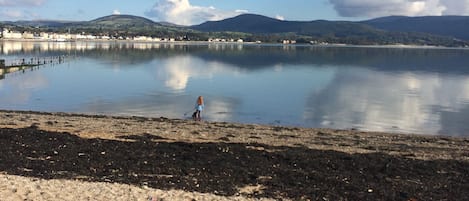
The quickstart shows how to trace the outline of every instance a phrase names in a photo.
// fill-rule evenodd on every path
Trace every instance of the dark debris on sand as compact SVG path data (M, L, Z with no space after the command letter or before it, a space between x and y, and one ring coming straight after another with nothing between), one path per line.
M221 195L236 195L240 193L240 189L247 186L258 186L257 190L250 192L251 197L286 198L296 200L455 200L468 200L469 186L469 165L468 161L448 160L419 160L379 153L365 154L350 154L334 151L308 149L304 147L275 147L262 144L249 144L221 142L217 143L199 143L169 142L156 135L148 134L138 134L126 137L122 140L85 139L69 133L58 133L45 131L33 126L28 128L14 129L0 128L0 171L10 174L48 179L79 179L87 181L112 182L163 189L176 189Z

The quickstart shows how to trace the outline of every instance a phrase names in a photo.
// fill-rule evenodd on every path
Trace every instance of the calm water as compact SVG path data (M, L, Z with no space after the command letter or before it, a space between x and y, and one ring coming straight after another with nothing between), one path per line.
M157 117L181 118L193 108L197 96L203 95L207 104L202 118L211 121L223 121L311 127L322 127L412 133L469 136L469 50L455 49L416 49L385 48L246 45L191 45L128 43L36 43L4 42L0 44L1 58L9 60L56 55L71 55L65 63L42 66L36 69L5 74L0 81L0 109L54 111Z

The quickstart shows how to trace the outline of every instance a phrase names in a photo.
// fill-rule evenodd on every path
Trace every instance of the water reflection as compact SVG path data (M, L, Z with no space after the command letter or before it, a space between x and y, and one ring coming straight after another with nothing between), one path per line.
M202 95L206 97L205 119L209 120L313 127L356 128L364 130L453 135L469 135L469 126L465 122L469 117L469 49L414 49L337 47L248 45L143 43L90 43L0 43L2 57L25 55L57 54L66 52L81 58L65 66L61 65L54 69L46 68L23 75L0 80L0 107L8 109L27 109L53 111L66 111L184 118L183 114L192 109L195 97ZM75 95L72 100L61 95L67 90Z
M458 133L462 135L467 134L469 127L461 124L458 132L444 128L442 114L446 112L453 113L459 113L469 108L469 92L467 88L469 84L469 78L462 76L441 76L437 74L417 74L413 73L385 74L364 69L349 69L339 71L334 79L324 90L314 93L310 96L304 116L307 121L319 124L318 126L348 128L357 127L365 130L427 133L454 134Z
M114 42L57 42L53 43L9 42L0 42L0 51L4 57L13 54L42 54L59 51L64 52L72 52L101 60L116 61L130 63L148 63L154 59L189 54L207 61L220 62L243 68L269 68L278 64L312 64L318 66L328 65L349 66L358 66L371 68L384 71L417 71L451 73L468 73L469 49L438 49L432 48L421 49L415 48L373 48L351 47L330 47L326 48L314 46L288 46L264 45L216 44L150 43Z
M238 67L216 62L208 62L199 58L191 56L173 56L175 57L170 57L162 61L161 66L158 70L157 74L159 78L165 80L165 86L169 87L174 90L183 90L187 88L187 85L190 78L203 79L210 79L217 75L226 73L234 75L240 73L242 70Z
M25 80L20 74L16 74L9 77L8 82L3 82L5 81L0 80L0 93L1 91L0 101L1 105L21 105L26 104L30 101L35 90L47 88L48 84L48 80L44 75L40 74L34 74L30 76Z

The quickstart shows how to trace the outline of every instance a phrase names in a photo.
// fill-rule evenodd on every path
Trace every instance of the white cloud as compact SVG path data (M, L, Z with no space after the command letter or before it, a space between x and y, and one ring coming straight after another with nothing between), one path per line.
M43 4L46 0L0 0L0 6L39 6Z
M334 7L338 14L344 17L377 17L395 15L415 16L434 15L465 15L469 14L469 0L389 0L385 1L367 0L328 0Z
M24 17L24 13L22 11L16 10L1 10L1 12L0 17L6 19L4 18L9 19L16 19Z
M249 11L248 10L238 9L234 11L237 13L248 13Z
M46 1L47 0L0 0L0 17L4 20L13 20L22 19L22 20L30 18L37 17L37 14L30 12L31 11L20 10L19 7L32 7L39 6L43 5Z
M23 10L14 9L6 8L0 8L0 19L5 20L12 20L12 21L20 19L22 20L31 19L35 19L39 18L39 15L37 13L29 11Z
M445 5L447 9L445 10L443 14L448 15L469 15L469 0L445 0L444 3L445 1L444 5Z
M116 10L113 11L113 15L119 15L122 13L120 11L116 9Z
M281 21L285 20L285 17L280 15L276 15L275 18L279 20L283 20Z
M190 25L199 24L208 21L222 20L223 19L236 16L242 13L246 13L246 11L244 10L226 11L218 9L212 6L208 7L194 6L190 4L189 0L157 0L154 6L150 10L145 13L148 17L155 18L160 21L164 21L173 23L181 25Z

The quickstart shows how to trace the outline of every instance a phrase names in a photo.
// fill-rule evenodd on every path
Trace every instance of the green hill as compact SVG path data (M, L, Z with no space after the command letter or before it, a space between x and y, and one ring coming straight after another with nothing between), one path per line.
M304 37L314 40L336 43L359 44L395 44L399 43L404 44L429 45L458 46L464 46L468 43L446 36L439 36L428 33L421 33L394 31L388 31L376 28L367 24L358 22L317 20L315 21L284 21L253 14L246 14L219 21L212 21L203 23L199 25L193 26L191 28L199 31L208 32L241 32L245 33L266 35L277 34L292 34L299 38Z
M463 40L469 40L469 16L431 16L415 17L395 16L386 17L380 18L364 21L362 23L384 30L390 31L411 32L415 32L426 33L457 38Z
M251 14L244 14L234 17L219 21L211 21L198 25L190 27L200 31L223 31L240 32L260 34L291 33L296 33L302 35L316 36L335 35L353 35L370 34L370 33L374 34L384 32L373 28L370 26L354 22L338 21L339 22L321 20L313 21L287 21L279 20L259 15Z
M158 23L146 18L129 15L112 15L99 18L90 21L76 22L52 21L29 21L7 22L0 23L0 27L12 27L19 31L26 31L37 32L41 31L54 32L86 33L97 35L105 35L130 37L140 35L159 37L166 37L183 38L193 40L205 40L216 37L225 38L241 38L247 41L277 42L284 39L296 40L307 43L314 40L319 42L367 45L401 44L422 45L454 46L459 47L468 45L469 22L467 17L424 17L418 18L396 17L380 18L368 21L359 22L318 20L312 21L285 21L254 14L246 14L219 21L210 21L198 25L187 27L164 23Z
M82 26L96 26L104 28L108 28L112 29L126 27L158 27L162 26L162 25L146 18L136 16L128 15L111 15L109 16L101 17L82 24Z
M168 26L157 23L149 19L143 17L128 15L111 15L89 21L70 24L63 26L62 29L70 30L73 32L79 33L83 32L90 33L98 35L103 34L107 34L117 36L133 36L142 35L164 37L174 37L180 35L181 30L182 28Z

